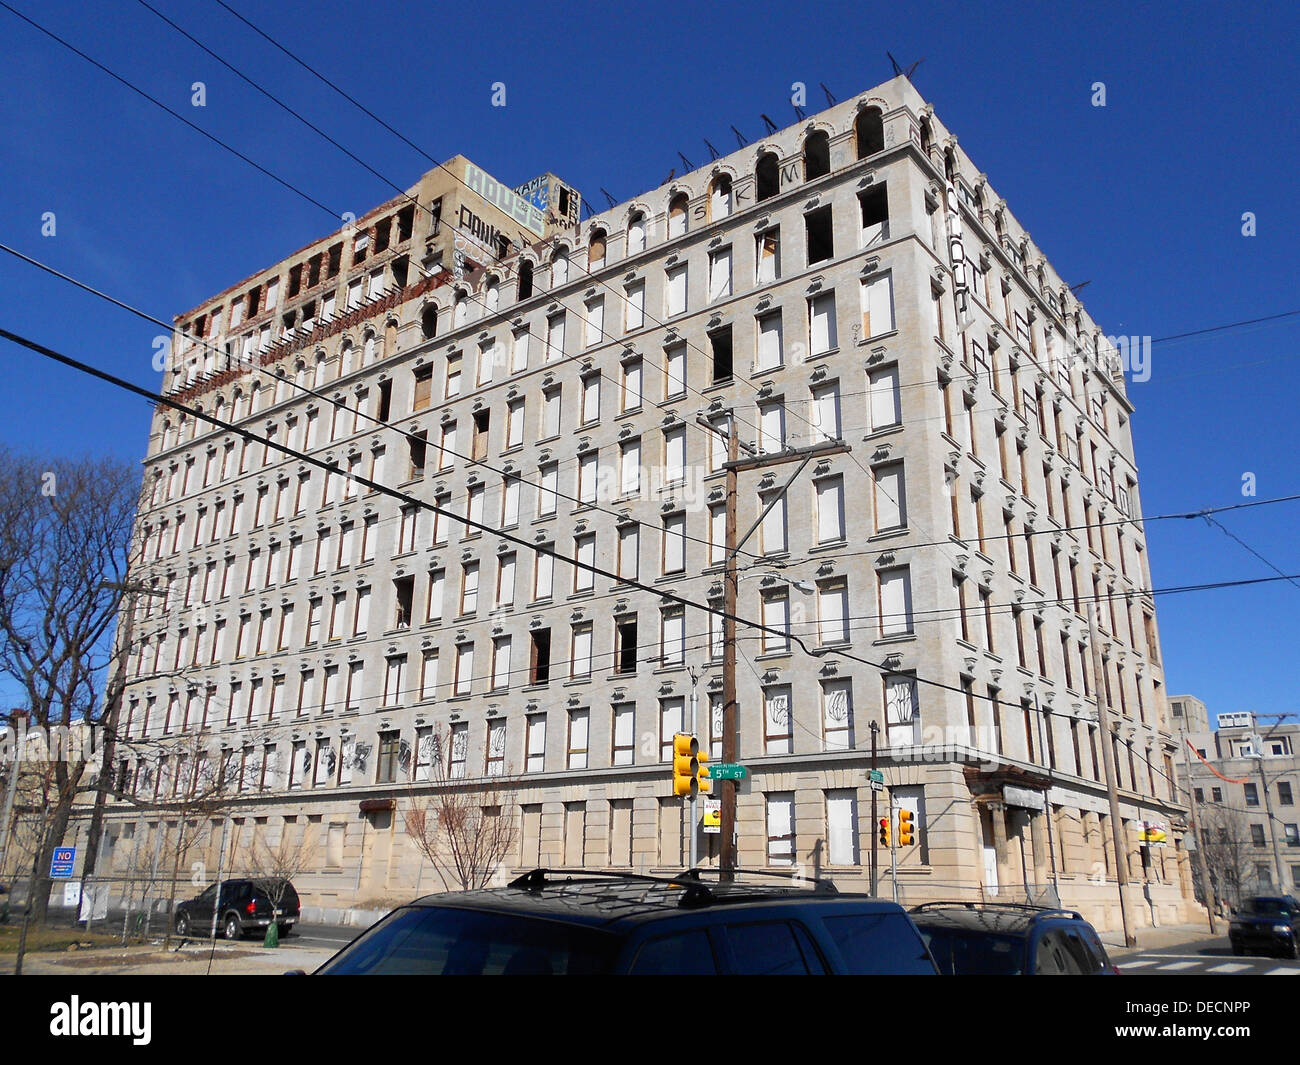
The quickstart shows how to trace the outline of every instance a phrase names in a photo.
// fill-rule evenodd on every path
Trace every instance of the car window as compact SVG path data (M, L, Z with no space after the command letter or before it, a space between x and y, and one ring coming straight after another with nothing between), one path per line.
M687 975L715 975L718 971L708 933L703 930L693 930L648 940L640 949L630 971L634 975L657 975L664 974Z
M1270 916L1281 915L1287 912L1283 900L1274 898L1252 898L1246 900L1242 906L1242 912L1248 915L1261 916Z
M752 975L806 975L818 969L810 969L793 927L787 922L771 922L726 925L726 932L737 974Z
M616 945L613 937L579 925L507 914L442 907L406 907L394 912L317 970L323 974L508 975L590 974L607 971Z
M942 973L961 975L1018 975L1023 972L1026 941L1021 937L987 933L975 930L962 930L921 925L921 934Z
M1050 930L1043 933L1038 941L1036 951L1035 974L1043 975L1079 974L1082 970L1069 953L1066 947L1063 935L1058 930Z
M1062 930L1067 949L1081 972L1089 974L1100 972L1104 969L1104 955L1099 951L1100 944L1092 942L1095 937L1089 937L1083 927L1071 926Z
M843 958L848 974L934 974L935 970L917 930L905 914L887 914L834 915L823 918L823 923Z
M217 885L213 884L206 889L197 897L196 901L204 903L209 903L215 898L215 894L217 889Z

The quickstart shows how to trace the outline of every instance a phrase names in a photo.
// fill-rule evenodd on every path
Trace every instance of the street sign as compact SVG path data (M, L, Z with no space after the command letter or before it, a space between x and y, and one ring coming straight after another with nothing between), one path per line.
M884 792L885 786L882 780L870 779L868 782L871 790L874 792Z
M50 879L68 879L74 876L76 847L56 847L52 856L50 870Z
M715 780L745 780L748 772L746 767L738 763L719 763L709 766L709 776Z
M702 820L703 832L707 834L719 834L721 822L721 800L705 798L703 806L703 813Z
M868 780L873 783L878 783L883 784L883 772L879 770L870 770L868 776Z

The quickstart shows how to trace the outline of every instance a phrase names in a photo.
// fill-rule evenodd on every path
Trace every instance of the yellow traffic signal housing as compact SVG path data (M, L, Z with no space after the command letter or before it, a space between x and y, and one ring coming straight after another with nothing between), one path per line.
M699 746L696 738L690 734L676 733L673 739L673 783L675 796L694 798L699 789L698 775L699 770L698 757Z
M704 751L698 751L696 757L697 768L696 777L699 794L711 794L713 790L712 785L712 780L709 770L709 757Z
M898 845L903 846L912 845L916 842L914 836L914 815L912 811L901 808L898 812Z
M883 817L879 819L879 842L884 846L890 846L890 817Z

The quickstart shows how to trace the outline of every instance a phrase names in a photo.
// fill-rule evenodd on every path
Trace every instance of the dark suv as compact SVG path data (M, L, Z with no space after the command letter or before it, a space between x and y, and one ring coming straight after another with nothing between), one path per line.
M1095 929L1076 912L1011 903L935 902L918 906L909 911L941 971L946 974L975 975L1111 974L1119 972L1110 961Z
M1234 910L1229 927L1229 939L1234 954L1239 955L1255 952L1278 955L1291 959L1297 959L1297 945L1300 940L1300 901L1291 896L1256 896L1244 900L1238 910Z
M395 910L316 970L317 974L510 975L621 974L652 975L773 974L936 974L936 969L914 924L899 905L862 895L839 894L830 882L787 877L780 884L753 882L751 873L738 872L736 881L721 884L712 871L692 870L675 877L537 869L500 888L431 895Z
M300 902L292 882L248 879L233 879L221 882L219 904L217 900L217 885L211 885L197 897L177 904L174 919L176 933L182 936L210 936L213 924L214 904L219 914L217 927L220 935L229 940L241 939L249 930L265 931L271 923L275 909L275 895L279 895L279 917L276 923L279 934L287 933L298 920L300 913Z

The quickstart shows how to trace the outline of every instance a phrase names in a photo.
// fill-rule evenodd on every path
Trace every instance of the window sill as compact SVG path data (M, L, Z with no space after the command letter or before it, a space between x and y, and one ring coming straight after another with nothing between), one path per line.
M898 336L899 332L897 328L878 334L876 334L869 337L865 337L857 341L857 346L863 346L870 344L878 343L888 338L893 338Z

